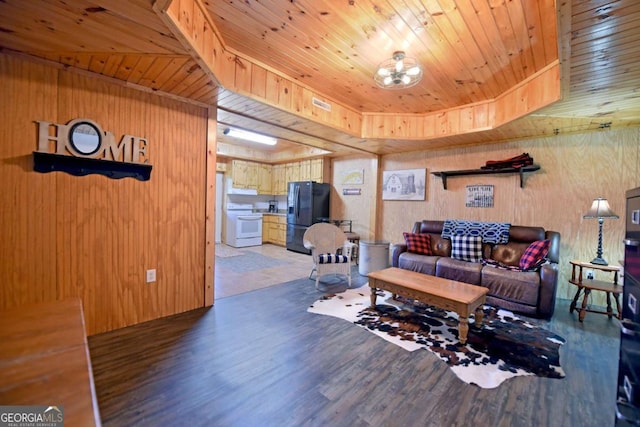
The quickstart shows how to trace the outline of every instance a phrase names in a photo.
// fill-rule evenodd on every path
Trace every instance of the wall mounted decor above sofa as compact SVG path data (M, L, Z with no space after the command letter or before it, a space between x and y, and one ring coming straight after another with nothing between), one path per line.
M143 181L149 180L152 167L148 162L147 139L125 134L117 144L113 133L102 130L98 124L88 119L79 118L72 120L66 124L56 124L38 120L38 149L33 152L34 170L42 173L61 171L77 176L92 174L99 174L116 179L130 177Z
M405 233L405 243L393 244L392 249L392 266L490 288L487 297L487 304L535 317L549 319L553 316L558 276L560 234L540 227L531 226L518 226L499 224L486 234L495 237L488 239L497 243L489 243L479 235L461 235L449 232L450 237L443 237L443 229L448 230L444 221L423 220L414 223L411 233Z
M425 200L426 188L426 169L413 169L409 170L405 170L383 171L382 194L382 200L401 200L405 201L414 200L418 201Z

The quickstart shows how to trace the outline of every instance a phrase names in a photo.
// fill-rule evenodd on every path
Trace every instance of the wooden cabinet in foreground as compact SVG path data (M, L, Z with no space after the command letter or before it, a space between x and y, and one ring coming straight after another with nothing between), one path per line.
M263 214L263 243L270 243L282 246L286 246L286 215L281 215Z

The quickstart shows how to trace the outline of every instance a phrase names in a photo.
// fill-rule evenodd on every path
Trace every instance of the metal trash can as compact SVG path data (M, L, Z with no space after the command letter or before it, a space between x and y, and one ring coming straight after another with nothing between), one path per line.
M367 276L370 272L384 269L389 267L389 256L390 244L388 241L376 240L361 240L359 244L359 275Z

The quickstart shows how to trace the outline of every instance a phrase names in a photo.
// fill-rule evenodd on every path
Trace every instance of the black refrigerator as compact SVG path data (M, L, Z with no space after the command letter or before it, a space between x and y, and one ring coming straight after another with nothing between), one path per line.
M301 253L309 254L312 252L303 246L303 236L308 227L315 223L320 222L320 218L329 218L329 212L330 184L310 181L288 182L287 205L287 218L286 249Z

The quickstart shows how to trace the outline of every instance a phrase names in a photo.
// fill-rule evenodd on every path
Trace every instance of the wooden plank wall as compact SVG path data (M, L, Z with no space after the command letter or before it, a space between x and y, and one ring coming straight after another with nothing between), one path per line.
M352 156L350 157L337 158L332 160L332 171L331 218L352 219L352 231L360 235L360 240L370 240L375 238L376 228L377 195L378 177L377 172L378 156ZM343 184L345 176L352 170L364 170L364 179L363 184ZM361 189L361 195L343 195L343 189Z
M0 202L1 222L0 256L1 308L9 308L24 304L76 296L82 298L88 335L204 306L207 109L135 90L6 55L0 55L0 88L3 98L0 108L4 122L0 130ZM143 182L130 178L115 180L97 175L78 177L59 172L44 174L34 172L31 153L36 149L36 120L64 123L79 117L93 119L104 129L113 132L117 141L125 134L146 137L152 171L150 181ZM147 285L145 271L153 268L157 270L157 282Z
M376 237L393 242L403 242L402 232L409 230L415 221L423 219L443 220L449 218L510 222L519 225L537 225L561 233L561 272L557 298L572 298L576 288L567 282L571 273L569 261L575 259L589 261L596 256L598 229L597 220L582 219L593 199L600 196L607 198L613 210L621 217L617 220L605 220L603 231L604 258L612 265L617 265L624 255L623 239L625 223L625 190L640 186L640 127L616 131L608 130L597 132L518 141L481 147L463 148L430 152L426 151L382 156L380 170L427 168L427 200L408 202L378 200ZM507 158L527 151L541 167L540 171L525 175L524 188L520 188L519 175L487 175L450 177L447 182L448 189L444 191L441 179L430 174L435 171L479 168L487 161ZM465 208L466 185L489 184L494 185L494 208ZM335 203L344 212L352 213L357 223L368 222L368 215L361 213L360 205L367 198L343 195L336 184L336 195L341 200ZM334 159L334 177L339 176L339 171L356 164L367 166L367 158L357 159ZM603 295L592 293L592 303L605 305ZM365 169L365 187L370 176L377 174L376 170ZM607 279L606 275L596 271L596 278Z

